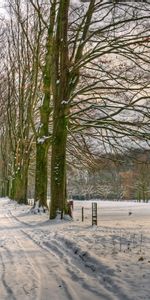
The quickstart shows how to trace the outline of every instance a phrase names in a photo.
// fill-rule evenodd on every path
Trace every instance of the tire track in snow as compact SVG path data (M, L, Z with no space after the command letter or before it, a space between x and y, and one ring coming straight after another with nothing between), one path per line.
M85 299L113 299L110 295L112 295L112 290L110 286L110 294L107 282L103 282L101 286L99 281L94 272L95 270L93 264L87 263L84 258L84 253L82 257L82 255L76 255L72 251L68 251L68 247L64 245L61 241L56 239L52 239L48 242L44 242L43 244L39 244L39 241L34 239L31 235L24 230L22 230L24 234L41 248L52 254L54 258L59 259L59 264L63 264L65 271L67 271L68 275L64 274L64 269L63 272L60 267L59 270L60 276L62 272L62 277L68 277L69 286L70 285L68 289L68 285L63 279L63 285L65 284L66 293L68 291L70 295L68 299L70 300L75 298L76 299L80 299L76 297L76 294L72 299L71 295L73 295L74 289L71 290L72 281L75 286L75 283L81 287L84 291L88 292L88 298L86 297ZM16 217L11 214L16 222L23 223ZM113 271L106 267L108 274ZM101 265L103 271L105 266ZM112 285L114 285L113 278L112 280ZM90 281L88 280L90 276ZM115 299L117 300L117 296ZM71 281L70 277L71 275ZM104 275L106 274L101 274Z
M5 277L6 270L4 261L3 256L0 252L0 256L2 267L2 272L1 277L2 283L4 287L6 292L6 296L5 299L7 300L11 300L9 299L13 300L16 300L16 296L15 298L13 291L9 285L8 284Z
M53 268L57 268L57 266L59 270L59 263L54 261L53 256L51 259L51 263L49 268L47 265L47 261L50 259L41 250L38 244L27 234L26 234L24 230L20 229L19 232L21 238L21 234L22 235L21 242L17 241L19 245L23 252L24 251L27 258L32 266L32 267L40 277L39 282L39 293L37 296L36 300L47 300L51 298L53 300L59 300L57 299L66 300L72 300L77 299L76 294L72 288L73 287L68 287L68 285L61 277L57 275L55 271L53 271ZM27 249L29 246L35 249L38 254L31 258L31 257L27 255ZM16 224L16 221L20 223L22 223L15 219L11 213L7 216L9 220L9 221ZM47 269L47 272L44 271ZM46 250L44 249L42 248L42 250ZM51 288L52 285L52 290Z
M36 284L37 278L33 276L34 272L34 267L31 272L31 264L27 261L25 256L21 250L18 242L19 236L14 233L15 231L12 225L10 226L11 223L9 218L6 214L2 225L6 228L3 230L3 234L2 238L3 240L1 248L3 249L2 251L1 258L4 272L2 278L4 285L9 294L8 298L3 296L3 300L7 299L12 300L21 299L25 300L28 299L32 300L36 299L36 288L37 288ZM10 227L12 228L10 231Z
M79 257L67 249L69 249L70 248L64 246L64 244L60 242L62 241L56 239L52 239L48 242L43 242L43 244L39 244L29 233L22 229L20 230L30 239L35 243L43 250L47 252L52 254L53 256L61 261L61 264L65 265L66 270L67 270L72 277L73 280L78 281L90 291L93 292L93 288L87 285L86 283L87 279L87 275L93 278L94 279L95 277L93 271L94 273L94 267L86 265L84 266L83 267L84 263L83 258L82 256ZM97 291L94 292L99 296L102 295ZM15 219L18 222L22 223L15 217L11 214Z

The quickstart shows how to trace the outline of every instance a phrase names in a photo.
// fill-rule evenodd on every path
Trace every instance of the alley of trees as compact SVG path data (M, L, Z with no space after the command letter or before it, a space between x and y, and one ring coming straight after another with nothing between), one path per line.
M29 186L34 185L34 206L49 208L51 220L61 212L66 213L67 187L70 181L68 174L73 174L73 170L88 168L94 168L102 155L113 153L124 153L130 149L138 148L149 149L150 127L150 20L150 6L149 1L103 1L93 0L89 1L69 0L6 0L4 3L5 15L4 10L0 17L0 177L0 190L1 196L8 196L20 203L26 203L29 195ZM47 191L50 191L50 209L47 204Z

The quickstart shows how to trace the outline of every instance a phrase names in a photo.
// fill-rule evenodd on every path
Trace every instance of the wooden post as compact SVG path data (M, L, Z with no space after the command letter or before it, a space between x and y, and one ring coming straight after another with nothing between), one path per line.
M92 226L95 225L97 226L97 204L98 203L94 202L92 204Z
M82 207L82 223L84 220L84 207Z

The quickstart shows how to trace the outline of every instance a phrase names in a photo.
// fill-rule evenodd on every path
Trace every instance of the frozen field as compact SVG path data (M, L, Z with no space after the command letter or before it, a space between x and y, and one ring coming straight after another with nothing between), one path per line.
M1 278L0 283L0 300L24 300L28 299L35 300L101 300L105 299L124 300L146 300L150 299L150 203L118 202L98 201L98 226L91 226L91 201L78 201L74 202L74 221L48 221L48 214L31 214L29 206L20 206L8 199L0 199L0 274ZM84 207L84 222L81 222L81 208Z

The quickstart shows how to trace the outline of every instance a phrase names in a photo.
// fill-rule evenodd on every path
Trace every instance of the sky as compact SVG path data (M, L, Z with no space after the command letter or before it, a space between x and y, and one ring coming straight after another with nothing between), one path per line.
M5 15L5 11L3 7L4 5L5 0L4 2L4 0L0 0L0 14Z

